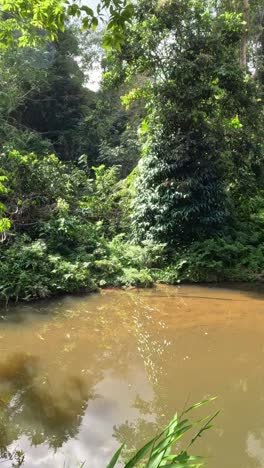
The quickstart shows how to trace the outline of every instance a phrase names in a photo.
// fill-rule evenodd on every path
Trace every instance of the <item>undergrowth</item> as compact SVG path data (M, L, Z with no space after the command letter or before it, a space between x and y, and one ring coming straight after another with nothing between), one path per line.
M0 155L1 175L0 198L0 212L4 221L0 230L0 300L7 302L11 300L28 300L48 297L62 292L94 291L101 287L152 287L156 281L171 284L183 282L260 281L264 281L264 233L263 202L257 201L251 211L255 213L250 220L235 223L213 237L187 244L157 243L150 239L136 244L130 232L130 204L131 192L128 182L118 181L118 167L107 169L103 166L89 169L82 160L77 165L62 163L55 155L39 157L34 154L21 154L15 150Z
M173 284L181 282L222 282L226 281L235 282L262 282L264 279L264 231L262 222L252 223L242 224L238 230L227 234L199 242L195 242L187 248L180 250L174 254L169 264L156 275L156 279L166 283Z

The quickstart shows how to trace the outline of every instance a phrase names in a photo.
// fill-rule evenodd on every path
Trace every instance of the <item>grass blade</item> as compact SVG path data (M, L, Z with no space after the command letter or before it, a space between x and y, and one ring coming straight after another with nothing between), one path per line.
M159 439L160 435L158 435L139 450L135 456L126 464L124 468L134 468L139 461L143 459L152 448L154 442Z
M189 445L188 444L188 448L192 445L193 445L197 438L201 437L202 433L206 431L207 430L208 430L213 426L210 423L217 417L220 411L217 411L207 422L197 433L192 439Z
M117 462L119 459L121 453L123 449L124 445L122 445L117 451L114 455L110 462L109 463L106 468L113 468L115 467Z
M197 409L209 403L210 402L215 401L218 397L217 396L207 399L204 400L194 405L193 405L187 409L188 410L183 411L182 415L186 414L193 410Z

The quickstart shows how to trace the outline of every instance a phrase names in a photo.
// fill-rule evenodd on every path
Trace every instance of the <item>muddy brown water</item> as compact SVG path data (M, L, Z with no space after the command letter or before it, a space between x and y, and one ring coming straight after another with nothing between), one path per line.
M5 468L13 465L5 451L23 450L25 454L24 468L78 467L78 463L86 461L86 468L105 468L113 453L122 443L126 444L125 457L158 432L176 411L209 396L218 395L219 399L200 411L199 416L221 410L213 428L193 447L192 453L207 456L209 468L264 468L264 292L201 287L171 287L161 286L153 290L107 291L89 296L71 297L33 304L13 306L7 315L3 309L0 324L0 430L1 466Z

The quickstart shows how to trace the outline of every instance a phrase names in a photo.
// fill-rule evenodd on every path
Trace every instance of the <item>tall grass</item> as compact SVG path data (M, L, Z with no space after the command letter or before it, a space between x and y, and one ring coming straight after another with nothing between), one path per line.
M206 431L211 428L213 419L217 416L218 412L211 416L196 420L192 422L185 416L216 398L205 400L190 407L179 415L176 414L167 426L167 427L140 449L132 459L125 463L124 468L144 467L145 468L173 467L178 468L199 468L205 465L205 461L202 457L189 455L188 453L190 448L199 437ZM183 436L194 428L198 428L184 450L177 449L177 443ZM122 445L114 455L107 468L115 468L120 461L122 454L123 447Z

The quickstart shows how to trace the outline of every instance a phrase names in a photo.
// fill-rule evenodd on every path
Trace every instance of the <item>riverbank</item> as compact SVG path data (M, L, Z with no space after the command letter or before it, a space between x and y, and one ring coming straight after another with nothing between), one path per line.
M157 244L148 242L138 245L125 241L123 235L116 236L110 241L102 237L95 238L89 252L85 250L81 242L67 251L54 252L54 248L45 239L38 239L34 241L25 237L17 239L11 246L2 250L0 254L0 300L4 303L9 301L42 299L67 293L71 294L82 291L89 292L108 287L125 288L129 287L146 288L152 287L156 283L163 283L173 285L184 283L194 284L199 283L207 284L216 283L235 283L239 282L260 284L264 282L264 231L261 224L254 223L243 225L243 229L229 230L228 234L192 243L187 247L169 247L164 244Z

